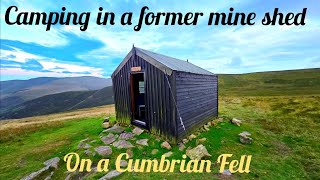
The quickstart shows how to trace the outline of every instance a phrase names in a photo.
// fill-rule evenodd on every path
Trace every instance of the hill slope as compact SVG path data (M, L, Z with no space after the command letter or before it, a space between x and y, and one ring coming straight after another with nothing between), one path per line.
M5 110L29 100L35 99L46 95L55 94L64 92L75 91L85 91L98 90L108 86L112 85L111 79L100 78L96 77L79 77L57 78L52 78L46 77L44 78L38 78L27 80L20 80L4 81L0 82L1 83L0 94L1 94L0 99L1 99L0 112Z
M283 95L307 95L320 94L320 68L315 69L291 70L286 71L264 72L235 75L227 74L223 74L219 75L219 95L233 95L260 96Z
M72 110L91 107L99 106L113 103L113 97L112 86L109 86L100 90L92 91L82 91L66 92L50 95L48 95L25 102L10 109L0 114L0 119L13 119L27 117L42 115Z

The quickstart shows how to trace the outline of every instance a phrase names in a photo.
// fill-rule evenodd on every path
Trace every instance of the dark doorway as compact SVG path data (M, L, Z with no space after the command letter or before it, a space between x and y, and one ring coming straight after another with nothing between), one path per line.
M132 73L130 78L131 94L131 103L132 118L132 122L135 126L136 125L146 128L147 126L145 116L145 90L144 73Z

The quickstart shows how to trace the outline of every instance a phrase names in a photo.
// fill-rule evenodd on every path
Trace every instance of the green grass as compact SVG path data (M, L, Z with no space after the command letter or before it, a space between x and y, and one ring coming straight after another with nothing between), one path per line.
M266 179L315 179L319 177L320 161L319 133L320 127L320 122L319 96L296 96L282 97L220 97L220 115L226 120L216 126L211 127L210 131L200 134L197 138L206 137L207 141L203 143L212 156L210 160L214 163L218 156L225 153L234 154L233 159L238 159L245 154L253 156L249 174L234 174L233 177L237 179L259 178ZM103 117L86 118L71 120L58 125L41 129L36 132L15 136L9 141L1 142L0 156L2 164L0 170L0 179L18 179L43 167L42 162L54 156L62 157L69 152L78 152L82 158L89 158L96 162L103 157L98 156L88 157L83 154L83 150L77 150L77 146L80 140L89 137L97 141L90 144L95 147L103 144L98 137L102 130L101 124ZM215 165L212 173L182 173L178 172L172 173L124 173L118 179L174 179L178 178L190 179L207 178L214 179L218 178L218 165ZM149 138L149 147L133 148L134 159L148 159L159 158L164 153L169 152L159 147L162 141L158 142L155 136L144 133L136 139ZM253 145L242 145L239 141L238 134L243 131L250 131L254 140ZM60 168L55 173L53 179L63 179L66 175L65 163L63 161ZM110 168L114 168L115 157L126 151L113 148L113 155L106 157L111 159ZM229 120L234 117L242 119L243 123L240 127L230 124ZM184 152L180 152L176 146L172 150L174 159L181 159ZM196 147L196 139L186 143L187 147ZM94 179L101 177L104 173L98 173L87 178ZM159 154L151 155L152 149L159 149ZM130 131L132 127L127 127L125 131Z

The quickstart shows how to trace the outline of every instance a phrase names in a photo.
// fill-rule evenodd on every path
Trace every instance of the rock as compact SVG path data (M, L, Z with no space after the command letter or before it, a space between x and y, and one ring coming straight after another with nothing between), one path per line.
M205 126L203 127L205 131L209 131L211 129L208 127L211 127L207 125L203 125Z
M224 170L221 174L224 176L231 176L232 174L229 169L225 169L227 170Z
M166 157L169 157L174 153L170 151L171 152L168 152L164 154L162 154Z
M132 132L136 135L139 135L143 133L145 131L137 127L135 128L134 128Z
M52 167L56 169L58 168L58 166L60 159L59 157L55 157L55 158L50 159L44 162L43 164L46 166Z
M219 122L223 122L224 119L220 117L221 118L219 118L215 121Z
M95 150L98 154L102 156L106 156L112 154L112 149L108 146L100 146L96 148L95 149Z
M129 158L132 158L133 157L133 153L131 149L127 149L126 152L129 156Z
M87 150L84 151L84 155L85 153L88 157L89 156L93 155L92 151L87 149Z
M240 126L241 122L242 121L235 118L234 117L231 121L231 123L236 125L239 126Z
M246 131L243 132L239 134L240 138L240 142L244 144L252 144L253 139L250 137L248 137L252 135L248 132Z
M120 167L127 167L128 166L128 162L124 160L120 160Z
M200 138L202 139L197 139L196 141L196 145L198 145L204 143L206 140L206 138Z
M119 135L115 135L111 133L109 134L108 135L101 138L102 141L106 144L110 144L114 142L118 136Z
M103 131L104 132L117 133L121 133L125 130L120 126L116 125L112 127Z
M38 171L34 172L33 172L27 176L21 179L22 180L33 180L39 178L39 176L40 176L45 173L49 171L50 171L50 166L47 166L43 168Z
M191 140L197 137L193 134L192 134L188 137L189 139L190 140Z
M117 149L129 148L133 148L134 146L129 142L125 140L119 140L115 142L114 141L113 146L119 148Z
M124 132L120 134L119 139L122 139L127 140L133 137L135 135L133 133L129 132Z
M43 180L51 180L52 177L54 173L53 171Z
M211 122L207 122L209 123L205 124L209 127L212 125Z
M137 140L136 143L137 144L144 146L148 146L148 139L139 139L141 140Z
M188 141L188 139L183 139L182 141L185 145Z
M194 148L189 150L186 150L186 154L190 159L195 160L200 160L204 157L209 156L211 156L208 152L206 148L201 144Z
M79 143L77 148L79 149L84 148L85 144L91 140L88 138L81 140Z
M111 126L110 122L104 122L103 121L102 126L104 129L108 129L110 126L111 128Z
M103 122L109 122L109 118L111 117L106 116L108 117L105 117Z
M186 148L183 143L179 143L178 146L179 150L182 151Z
M161 145L161 147L169 150L171 149L171 145L166 141L164 141Z
M88 144L84 144L86 145L82 148L87 149L88 149L92 147L92 146Z
M111 179L118 176L122 174L122 173L115 170L112 170L104 176L99 179L100 180L106 180Z
M159 150L157 149L153 149L151 153L153 155L157 154Z

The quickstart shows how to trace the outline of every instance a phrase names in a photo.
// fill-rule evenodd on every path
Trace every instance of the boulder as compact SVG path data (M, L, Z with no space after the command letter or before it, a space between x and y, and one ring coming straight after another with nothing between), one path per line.
M120 134L119 139L122 139L127 140L133 137L135 135L133 133L129 132L124 132Z
M186 148L183 143L179 143L178 146L179 150L182 151Z
M113 146L119 149L128 148L133 148L134 146L129 142L125 140L119 140L115 142L114 141Z
M240 138L240 142L243 144L252 144L253 139L250 137L248 137L252 135L248 132L246 131L243 132L239 134Z
M171 152L168 152L164 154L162 154L166 157L169 157L174 153L170 151Z
M58 165L60 161L60 158L59 157L55 157L55 158L50 159L44 162L43 164L46 166L52 167L56 169L58 168Z
M139 139L141 140L137 140L136 143L137 144L144 146L148 146L148 139Z
M99 179L100 180L108 180L116 177L122 174L122 173L115 170L112 170L109 172L104 176Z
M120 126L116 125L112 127L103 131L104 132L117 133L121 133L125 130Z
M103 128L106 129L110 128L111 126L110 122L103 122L102 125Z
M157 154L159 151L158 149L153 149L151 153L153 155Z
M206 140L206 138L200 138L202 139L197 139L196 141L196 145L198 145L204 143Z
M188 137L189 139L190 140L191 140L197 137L193 134L192 134Z
M106 156L112 154L112 150L111 147L107 146L100 146L96 148L95 149L95 150L98 154L102 156Z
M108 135L101 138L102 141L106 144L110 144L114 142L118 137L118 135L115 135L111 133L109 134Z
M120 167L127 167L128 166L128 162L124 160L120 160Z
M164 141L161 145L161 147L169 150L171 149L171 145L166 141Z
M134 133L132 134L139 135L141 134L145 131L137 127L135 128L134 128L132 132Z
M186 154L190 159L195 160L200 160L204 157L211 156L208 152L206 148L202 144L200 145L199 145L196 147L192 149L186 150Z
M133 153L131 149L127 149L126 152L129 156L129 158L132 158L133 157Z
M42 175L50 171L50 166L47 166L35 172L33 172L27 176L21 179L22 180L32 180L37 179Z
M231 123L236 125L239 126L240 126L241 122L241 120L234 118L231 120Z
M82 140L79 142L79 143L77 148L80 149L85 147L83 146L87 145L85 144L91 140L92 139L87 138Z

